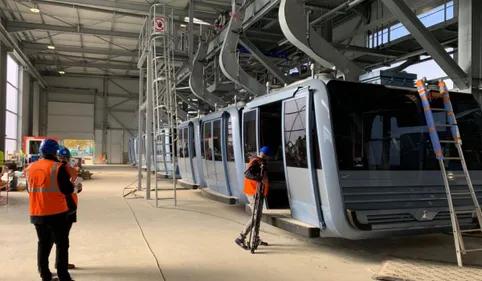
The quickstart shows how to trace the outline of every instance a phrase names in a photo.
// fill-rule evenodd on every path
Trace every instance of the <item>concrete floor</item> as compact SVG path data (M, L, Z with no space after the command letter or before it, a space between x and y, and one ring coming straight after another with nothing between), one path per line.
M136 169L125 166L95 166L91 170L94 174L93 179L84 182L84 190L80 195L78 222L74 225L71 235L70 261L79 267L70 273L77 280L166 280L170 281L237 280L280 280L369 281L379 271L382 262L393 257L426 259L455 262L453 237L443 234L362 241L350 241L339 239L306 239L268 225L262 225L262 238L272 244L253 255L239 248L233 241L249 217L242 206L228 206L204 198L197 189L178 191L179 206L174 209L172 200L159 200L160 208L155 208L154 200L147 201L142 198L123 199L123 188L136 180ZM11 193L9 207L0 206L0 280L40 280L36 271L36 233L28 218L28 194L24 192ZM135 216L142 227L143 232L158 260L163 277L159 272L154 258L146 244L136 222ZM482 254L470 254L464 258L466 263L482 264ZM467 238L470 248L482 243L479 238ZM172 191L160 191L160 197L172 197ZM171 183L163 181L159 184L166 189ZM134 217L129 206L134 210Z

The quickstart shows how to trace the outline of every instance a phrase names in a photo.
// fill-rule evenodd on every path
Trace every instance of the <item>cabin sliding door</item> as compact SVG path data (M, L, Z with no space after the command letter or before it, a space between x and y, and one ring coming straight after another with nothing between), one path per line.
M298 220L320 228L319 209L322 206L318 206L314 186L312 167L313 150L309 149L311 140L309 127L310 119L310 115L308 90L300 93L294 98L284 101L282 111L283 124L282 128L283 144L283 152L284 156L286 180L290 202L291 214L294 219ZM299 94L303 95L300 98Z

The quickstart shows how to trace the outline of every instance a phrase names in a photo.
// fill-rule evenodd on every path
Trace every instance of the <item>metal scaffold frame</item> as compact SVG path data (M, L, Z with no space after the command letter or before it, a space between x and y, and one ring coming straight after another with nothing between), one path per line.
M142 110L146 110L146 167L147 171L146 186L146 200L151 198L151 166L154 162L156 208L160 199L174 199L174 205L177 205L177 165L176 152L178 113L176 86L176 76L175 59L177 31L174 24L174 11L163 4L152 4L139 38L139 57L138 66L141 70L147 63L147 92L145 101L141 103L139 110L139 124L141 124ZM163 174L164 170L164 176L173 179L173 186L174 196L167 198L159 198L159 187L158 182L159 176ZM139 173L139 183L141 183L141 173Z

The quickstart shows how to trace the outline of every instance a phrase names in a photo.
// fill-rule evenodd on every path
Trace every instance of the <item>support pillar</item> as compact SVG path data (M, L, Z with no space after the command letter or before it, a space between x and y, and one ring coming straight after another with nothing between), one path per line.
M458 58L458 63L462 70L468 73L468 87L467 91L476 94L479 102L482 102L482 97L479 91L482 85L482 54L482 19L480 15L482 14L482 1L478 0L466 0L462 1L458 1L458 50L457 54Z
M142 191L142 158L143 154L142 149L142 143L143 121L144 117L143 110L140 109L140 105L143 104L144 82L145 75L144 73L144 69L140 69L139 88L139 104L138 121L137 148L138 156L137 154L138 176L138 191Z
M5 119L6 121L6 89L7 67L7 57L6 46L0 42L0 151L5 152L5 144L6 124Z
M102 133L102 157L106 157L104 156L107 155L107 138L108 130L107 132L108 126L108 111L109 113L108 104L108 79L104 77L103 82L103 96L102 94L103 102L103 112Z
M146 200L150 200L151 186L151 173L152 145L153 137L152 133L153 121L153 63L153 55L152 50L149 50L147 61L147 94L146 101L147 99L146 114L146 165L147 169L146 182Z
M32 100L32 105L33 103L32 110L32 135L35 136L39 136L40 134L40 122L39 124L40 116L40 86L38 81L34 81L33 83Z

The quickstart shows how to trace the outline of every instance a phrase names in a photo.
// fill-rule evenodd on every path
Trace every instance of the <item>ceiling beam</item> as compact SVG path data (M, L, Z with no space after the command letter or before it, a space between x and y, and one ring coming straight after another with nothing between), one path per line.
M85 62L63 61L59 62L53 61L35 60L34 62L34 66L39 67L49 67L53 66L68 67L86 67L91 68L108 69L131 70L138 70L137 66L138 65L129 63L123 64L117 64L95 63Z
M420 45L434 60L440 67L453 81L456 86L460 89L464 89L468 88L467 81L467 75L460 67L450 55L446 52L444 48L432 33L424 25L417 17L407 5L407 4L402 1L388 0L381 0L392 13L404 26L416 40Z
M87 6L79 5L75 3L64 3L47 1L37 0L15 0L18 2L22 2L45 5L57 7L61 7L77 9L96 12L107 13L111 14L113 13L112 9L95 7L91 7ZM126 16L140 18L145 18L145 16L138 13L115 11L116 15L121 16Z
M31 63L26 55L22 51L18 45L16 40L10 35L0 22L0 43L3 42L3 44L10 48L14 50L15 55L28 70L28 71L39 83L43 88L47 88L49 86L40 74Z
M128 38L132 38L138 40L139 36L139 33L128 32L120 31L115 31L96 29L88 28L80 27L82 26L76 27L66 26L46 24L28 22L12 21L7 21L7 32L20 32L28 30L35 30L54 31L70 33L83 34L91 35L108 36Z
M118 2L95 0L35 0L35 2L40 4L47 3L52 3L71 4L79 6L86 6L102 8L112 10L110 11L135 13L144 16L148 16L151 5L147 4L139 3L132 3ZM217 18L217 14L200 11L194 11L194 17L202 20L205 19L213 19ZM184 17L188 17L188 10L186 9L173 8L174 16ZM22 0L22 1L30 2L26 0ZM168 8L172 8L172 7L167 6Z
M87 47L83 47L64 45L55 45L55 50L48 50L48 44L33 44L25 43L20 46L24 51L25 53L46 52L50 53L55 54L55 52L66 52L79 53L94 54L107 55L118 56L135 57L139 56L137 50L130 51L126 50L112 49L105 48Z
M81 72L67 72L63 75L59 75L58 72L50 71L40 71L41 75L44 77L70 77L83 78L87 78L91 79L93 78L108 79L112 79L133 80L139 80L139 76L133 75L124 76L122 75L112 75L92 74L88 74Z

